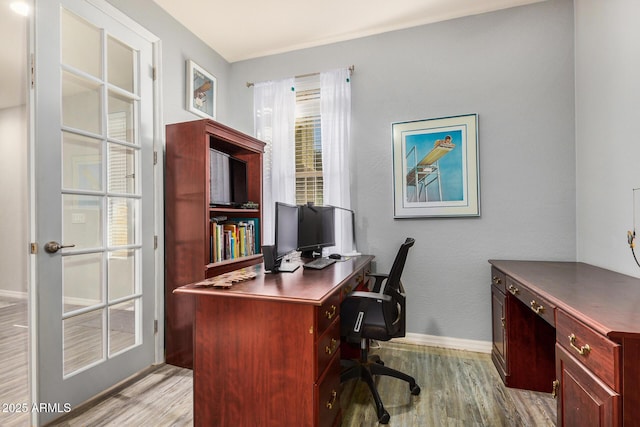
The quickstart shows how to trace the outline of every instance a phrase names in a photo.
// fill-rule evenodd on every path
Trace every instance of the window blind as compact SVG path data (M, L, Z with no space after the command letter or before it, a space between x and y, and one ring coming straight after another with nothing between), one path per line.
M296 204L304 204L311 202L318 205L323 205L323 177L321 131L320 104L320 74L315 74L296 78L295 84L296 96L295 149L296 177Z

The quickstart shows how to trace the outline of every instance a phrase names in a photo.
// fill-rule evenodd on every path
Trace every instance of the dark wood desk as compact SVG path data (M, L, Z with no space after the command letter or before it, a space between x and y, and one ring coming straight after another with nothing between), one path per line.
M340 405L340 303L344 295L363 282L366 274L370 272L372 256L358 256L343 262L338 262L322 270L306 270L301 267L293 273L265 274L262 264L247 269L258 273L255 279L237 284L230 289L196 288L190 284L177 289L174 293L196 295L194 350L194 426L338 426L342 416Z
M558 400L558 426L640 426L640 279L624 275L583 263L559 262L490 260L492 287L493 339L492 359L507 386L553 392Z

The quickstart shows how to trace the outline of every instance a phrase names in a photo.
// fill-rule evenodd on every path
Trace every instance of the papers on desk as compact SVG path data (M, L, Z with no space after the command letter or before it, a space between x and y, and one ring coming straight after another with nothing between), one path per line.
M255 272L247 269L240 269L207 279L194 284L193 286L198 288L205 287L211 287L227 289L232 287L233 284L253 279L257 276Z

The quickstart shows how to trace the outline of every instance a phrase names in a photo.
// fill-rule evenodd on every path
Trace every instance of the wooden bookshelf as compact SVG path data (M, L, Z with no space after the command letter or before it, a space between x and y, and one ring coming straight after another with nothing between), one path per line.
M261 226L262 219L262 159L265 144L261 141L214 121L208 119L166 125L165 201L165 347L167 363L188 368L193 367L193 325L196 301L191 296L173 294L175 288L227 272L263 262L258 245L254 254L212 262L210 218L221 216L237 219L248 218L256 219ZM210 147L246 162L247 176L246 188L248 200L258 203L258 209L247 209L210 206L210 164L209 159ZM262 241L262 229L260 225L258 237Z

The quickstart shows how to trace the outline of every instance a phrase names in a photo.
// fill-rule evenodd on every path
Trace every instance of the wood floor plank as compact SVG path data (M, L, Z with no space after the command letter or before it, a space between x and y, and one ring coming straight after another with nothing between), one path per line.
M412 396L406 383L393 378L381 377L376 380L384 405L391 416L390 427L432 426L436 427L513 426L534 427L555 426L556 412L556 401L548 394L505 388L488 354L389 342L371 352L380 356L386 365L414 376L421 389L420 396ZM168 365L164 365L124 387L120 387L88 405L77 408L51 426L176 426L189 426L193 424L192 371ZM25 326L27 321L26 304L5 300L0 307L0 377L0 402L28 402L27 357L28 334ZM343 427L370 427L378 425L375 407L365 384L354 380L342 386ZM28 415L0 413L0 426L28 426Z
M400 370L414 376L422 390L420 396L411 396L405 382L385 377L377 379L378 388L385 407L392 417L388 426L533 426L555 426L556 412L556 402L550 394L511 389L504 386L488 354L430 347L385 343L377 352L386 365ZM375 408L365 384L358 382L351 394L347 384L341 401L346 409L343 419L343 427L365 427L378 425Z
M27 305L25 300L3 298L0 302L0 362L0 402L3 406L0 410L0 425L4 427L21 427L29 425L29 412L15 411L16 405L29 405L28 380L28 331L26 327L28 318Z
M407 427L483 427L512 426L533 427L555 426L555 400L548 394L505 388L488 354L403 344L386 344L376 351L386 365L414 375L422 390L420 396L412 396L406 383L393 378L379 377L377 382L385 407L392 416L388 426ZM80 411L74 411L52 427L143 425L164 426L192 426L192 371L168 365L164 366L125 388ZM342 427L371 427L379 425L372 400L365 384L355 380L344 385L341 400L344 409Z

